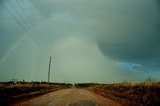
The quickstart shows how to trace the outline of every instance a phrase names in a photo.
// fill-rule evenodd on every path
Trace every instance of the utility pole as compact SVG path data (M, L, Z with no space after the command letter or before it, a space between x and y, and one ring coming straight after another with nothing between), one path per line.
M48 85L50 80L50 75L51 63L51 55L49 59L49 63L48 76Z

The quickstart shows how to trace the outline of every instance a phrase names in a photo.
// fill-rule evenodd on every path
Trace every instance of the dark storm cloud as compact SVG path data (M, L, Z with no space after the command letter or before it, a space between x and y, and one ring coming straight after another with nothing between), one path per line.
M151 75L159 69L160 63L160 30L160 8L159 1L155 0L25 0L21 1L19 0L33 23L42 36L37 36L33 32L32 36L40 43L42 48L47 48L43 43L45 41L49 48L54 51L48 51L54 54L53 58L52 75L52 80L57 82L62 80L76 82L104 82L102 83L121 81L124 79L135 80L140 80L145 78L146 76ZM48 62L48 57L33 40L22 28L5 8L0 7L0 59L0 70L1 74L0 80L5 80L9 78L22 78L24 77L29 80L47 80ZM22 15L23 13L17 3L13 0L11 2ZM33 26L28 23L25 27L29 31L33 31ZM159 71L157 71L158 74L153 74L158 78ZM19 21L23 21L18 16L17 15ZM57 76L63 76L64 78L60 78ZM14 9L11 9L15 14ZM42 41L41 37L45 38ZM150 69L151 70L155 71L151 73ZM24 15L22 17L26 19Z
M42 0L31 0L31 1L39 11L43 17L50 17L58 15L57 13L64 14L64 17L71 17L74 24L69 30L75 33L80 33L81 36L88 36L92 39L96 36L95 40L99 47L101 52L106 56L116 60L123 61L135 61L142 64L146 64L152 62L153 59L157 60L160 55L160 16L160 5L158 0L151 1L149 0L140 0L142 1L136 0L132 1L124 0L104 0L91 2L90 0L85 0L79 1L70 0L66 1L64 0L57 1L59 0L48 0L45 2ZM67 33L65 29L68 29L68 27L63 29L61 22L58 22L53 30L56 29L56 26L60 26L61 32ZM57 30L53 32L52 33L56 32ZM153 62L156 63L159 65L157 62ZM67 13L69 15L65 15ZM148 61L147 62L142 61Z
M98 44L100 48L105 55L110 56L115 59L126 60L139 60L154 59L160 56L160 40L159 35L152 35L151 33L151 37L148 38L148 36L140 35L137 37L133 35L132 36L128 36L121 38L116 38L112 39L105 37L100 38L98 42ZM116 40L117 39L119 40Z
M78 1L68 0L67 2L63 0L59 1L55 0L55 1L48 0L48 2L44 2L43 0L38 1L34 0L34 1L31 0L35 6L43 16L48 17L53 13L68 11L73 18L80 19L79 22L83 23L79 27L79 29L86 28L87 34L93 36L97 36L97 41L100 49L104 55L109 56L115 59L126 60L136 60L151 59L159 57L160 49L160 36L159 38L160 32L160 16L159 9L160 11L159 4L155 3L160 1L155 0L155 2L146 0L140 0L142 1L137 0L131 1L126 0L114 1L110 0L106 1L103 0L99 2L94 1L93 3L88 0L84 1Z
M115 59L123 60L125 61L146 60L155 59L159 57L160 55L160 12L159 14L160 9L159 8L155 2L150 4L148 4L149 2L144 0L140 1L141 2L135 1L130 8L130 6L121 7L117 12L122 12L122 17L116 16L111 20L109 20L114 22L105 21L107 22L105 24L109 23L109 28L105 27L107 29L101 33L99 34L101 35L98 39L98 44L102 52L107 56L109 56ZM124 8L128 10L130 10L125 12ZM135 4L137 6L133 7ZM123 11L119 11L119 10L121 10Z

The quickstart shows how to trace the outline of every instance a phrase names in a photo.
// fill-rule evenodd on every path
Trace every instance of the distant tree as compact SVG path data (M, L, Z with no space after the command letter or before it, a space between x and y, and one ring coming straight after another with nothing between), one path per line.
M149 77L145 79L145 82L155 82L155 79L151 77Z
M25 81L23 78L22 82L24 83Z
M125 84L130 83L125 79L123 79L122 83Z

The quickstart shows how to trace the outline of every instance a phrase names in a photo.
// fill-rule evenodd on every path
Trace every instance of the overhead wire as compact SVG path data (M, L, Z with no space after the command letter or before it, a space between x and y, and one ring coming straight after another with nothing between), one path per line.
M39 42L35 39L34 38L32 35L33 34L29 31L28 30L25 26L26 25L23 25L17 17L17 16L12 13L12 12L6 5L7 2L4 0L2 0L0 1L2 6L7 9L7 10L10 14L15 20L22 28L28 35L40 48L46 55L48 55L48 51L47 53L46 51ZM14 7L11 6L17 14L17 15L21 17L18 11L16 9L15 11ZM23 20L23 16L22 19L24 22L25 24L24 18Z
M35 38L42 47L43 45L43 47L47 53L48 54L49 54L49 50L46 48L44 43L40 40L38 40L38 39L35 35L37 35L37 32L35 30L31 30L34 34L34 36ZM27 27L28 23L23 16L20 16L22 15L18 12L19 11L15 9L17 8L13 7L15 6L10 3L12 2L7 1L11 4L9 5L13 5L12 6L21 19L23 20ZM33 25L30 23L29 23L29 24ZM28 19L28 21L29 21L29 20Z
M37 34L38 39L40 37L41 42L45 44L44 45L48 51L51 51L48 45L45 41L41 34L37 28L36 26L35 28L35 26L30 18L26 12L23 6L20 2L19 0L16 0L17 3L21 9L27 19L28 19L29 23L30 23Z
M9 13L21 27L31 39L32 40L39 46L42 51L43 52L48 56L50 56L50 60L51 62L51 58L52 54L50 54L51 52L51 50L45 41L42 37L39 31L34 25L32 22L32 21L29 17L25 11L23 7L20 3L20 2L16 0L17 3L23 12L21 13L21 12L17 10L18 9L14 7L16 6L12 4L13 2L11 3L9 0L8 2L4 0L0 0L0 3ZM37 36L39 36L38 39L40 36L41 40L40 40L33 38L36 36L32 36L33 34L33 33ZM30 27L29 25L30 24L34 30L29 31L28 27ZM25 16L24 18L21 14L22 14L23 13L23 15ZM26 17L27 19L28 21L25 20ZM9 7L6 6L8 5ZM15 15L14 13L15 11ZM29 21L29 24L28 23Z

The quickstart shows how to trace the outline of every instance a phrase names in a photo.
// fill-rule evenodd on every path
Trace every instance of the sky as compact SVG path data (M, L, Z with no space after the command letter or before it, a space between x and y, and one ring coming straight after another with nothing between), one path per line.
M112 83L121 82L125 80L130 81L144 81L146 78L151 77L159 81L160 79L160 0L1 0L0 3L0 81L8 81L12 79L31 81L47 81L49 60L49 56L52 56L51 71L51 75L50 82L65 82L76 83L80 82L103 83Z

